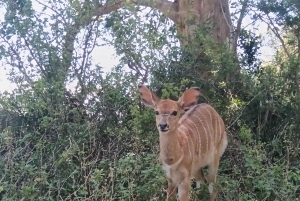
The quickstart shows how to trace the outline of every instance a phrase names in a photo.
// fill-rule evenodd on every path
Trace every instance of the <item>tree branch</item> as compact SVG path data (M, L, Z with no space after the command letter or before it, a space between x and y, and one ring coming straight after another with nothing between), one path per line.
M123 3L127 2L129 0L109 0L103 5L98 3L98 9L94 10L92 14L88 14L88 16L79 16L79 19L75 23L71 25L67 25L67 30L63 47L63 53L62 64L64 73L68 73L67 72L71 65L73 50L74 52L74 43L77 35L80 31L82 27L88 25L90 22L95 21L101 16L108 14L121 8ZM177 1L173 2L169 2L168 0L156 0L155 2L148 0L130 0L130 3L137 5L139 5L158 9L161 12L175 22L176 22L176 18L177 14L176 8L178 4Z
M242 9L241 9L239 18L237 22L237 26L233 37L233 47L232 47L234 52L237 53L237 43L239 35L240 35L242 22L244 17L245 16L247 7L249 0L245 0L242 4Z
M136 77L138 77L136 78L141 77L141 82L143 85L146 81L147 83L148 75L149 71L148 73L149 68L143 69L145 68L143 68L139 65L138 67L137 64L129 60L128 59L127 65L128 63L128 67L132 70L136 72ZM144 75L139 69L141 69L145 71Z
M9 49L11 50L13 54L11 56L11 60L15 60L16 59L17 61L17 67L19 70L23 75L26 81L32 86L33 80L27 75L26 70L24 67L25 66L19 53L18 51L17 53L17 50L13 48L10 42L5 39L6 38L2 36L1 38L2 38L4 42L8 45ZM16 58L14 58L15 55ZM13 63L12 66L14 66Z
M67 24L66 20L62 17L61 13L58 12L57 9L52 8L54 7L49 6L46 4L38 0L36 0L37 2L43 6L44 6L54 12L56 15L61 17L62 21L63 24ZM57 17L56 20L60 21ZM35 14L34 16L36 17Z
M226 126L226 130L227 130L233 126L239 119L242 115L247 106L257 97L266 90L264 88L262 91L257 94L245 105L236 119L227 127Z
M278 31L276 26L274 24L272 20L268 14L267 15L267 16L270 22L270 24L266 23L268 24L270 28L280 41L286 54L288 57L289 59L290 57L290 55L285 45L285 43ZM271 27L272 25L273 27L273 28Z
M170 18L172 21L176 22L178 17L177 18L178 13L177 9L178 5L178 3L177 1L171 2L167 0L157 0L155 7L157 9L161 12L166 16Z
M296 71L296 77L295 81L296 79L297 89L297 97L299 101L300 95L300 86L299 77L300 57L300 28L298 25L298 28L294 31L296 31L295 35L296 35L298 43L297 48L298 46L297 50L298 64L299 66Z
M71 66L72 56L74 49L74 43L77 35L80 31L80 24L78 23L76 23L72 26L71 24L67 29L67 30L65 38L65 42L63 46L62 62L64 73L66 73L70 67Z
M87 33L85 36L83 47L83 52L82 61L79 69L74 68L75 73L79 82L81 89L81 93L82 97L80 98L80 102L82 105L85 100L87 95L85 83L86 79L86 71L87 65L91 51L91 49L89 52L88 48L90 47L89 41L91 40L93 32L92 32L94 28L95 22L94 22L88 26L87 29ZM94 39L94 44L92 44L92 50L94 47L96 42ZM81 72L78 72L79 71Z
M30 44L24 36L23 38L24 42L28 49L30 54L31 54L32 59L35 60L36 64L37 62L37 65L43 74L45 76L46 76L46 72L42 65L36 57L36 56L33 51L31 47L30 48ZM39 56L40 58L40 55Z
M130 0L130 3L132 3L136 5L144 6L158 9L161 12L175 22L177 19L177 13L176 8L178 4L177 1L173 2L171 2L167 0L157 0L154 2L152 2L148 0ZM103 15L108 14L121 8L123 3L127 2L127 0L117 0L119 1L114 1L112 4L112 1L108 1L105 5L99 5L98 11L98 15L102 16Z
M290 53L288 51L284 41L277 29L277 28L274 24L272 20L268 14L267 13L263 13L267 15L269 22L267 22L259 13L258 15L260 19L261 20L266 23L271 30L280 41L284 51L288 58L290 58Z

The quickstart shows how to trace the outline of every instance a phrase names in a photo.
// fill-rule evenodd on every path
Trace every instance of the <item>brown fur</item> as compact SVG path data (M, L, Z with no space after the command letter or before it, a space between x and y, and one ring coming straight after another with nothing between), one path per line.
M170 100L160 100L157 96L153 96L152 92L144 86L140 86L139 90L146 106L153 108L158 114L156 117L156 124L159 131L160 147L160 160L166 173L168 180L167 200L173 198L178 188L178 196L180 201L189 201L189 191L191 183L191 177L195 178L198 184L202 183L206 183L202 168L208 165L209 169L209 176L208 181L210 184L209 188L211 192L210 200L215 200L217 194L217 190L210 185L215 184L220 159L226 149L227 143L227 137L224 122L214 108L207 104L202 104L196 105L200 93L198 88L190 88L180 97L178 102ZM190 108L180 119L179 116L186 108ZM160 124L167 124L166 129L161 129ZM178 115L172 115L173 111L177 111Z

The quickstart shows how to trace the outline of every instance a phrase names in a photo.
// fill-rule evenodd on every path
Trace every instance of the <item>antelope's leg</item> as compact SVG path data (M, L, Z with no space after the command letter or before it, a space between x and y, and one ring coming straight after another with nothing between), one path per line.
M168 201L172 200L175 196L177 192L177 187L174 183L173 184L171 180L168 181L167 197L167 201Z
M178 186L178 195L179 201L187 201L191 200L189 198L189 193L191 184L191 180L190 177L187 177L182 180L182 181Z
M206 184L207 182L207 181L204 174L203 169L204 168L200 168L198 171L194 172L194 173L193 175L196 181L196 187L199 188L200 188L201 184Z
M216 182L217 175L219 164L220 157L217 155L215 155L215 157L214 162L210 164L208 168L209 174L209 178L208 180L209 184L210 200L210 201L214 201L216 199L218 191L216 187L214 187L214 186Z

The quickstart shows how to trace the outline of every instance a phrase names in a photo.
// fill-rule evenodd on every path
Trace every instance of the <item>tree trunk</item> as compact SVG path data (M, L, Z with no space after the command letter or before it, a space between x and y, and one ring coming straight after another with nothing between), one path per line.
M226 42L229 44L230 36L230 30L231 24L230 17L228 0L200 0L196 1L186 0L179 0L177 7L178 8L176 17L174 22L177 26L178 31L184 38L188 39L188 41L193 39L195 35L194 36L195 29L196 31L197 26L204 24L206 22L211 21L213 26L212 33L213 39L217 41L222 44ZM186 45L186 41L181 41L182 48ZM189 21L194 21L194 24L190 24Z
M186 48L188 44L192 44L196 48L192 48L194 52L191 53L195 56L195 64L194 68L196 68L200 79L208 81L213 83L212 74L209 64L201 62L201 60L206 60L206 55L202 51L198 52L202 45L202 40L192 40L197 37L195 33L198 27L202 25L207 28L208 27L211 32L212 39L220 43L220 45L227 45L231 50L232 41L230 41L231 23L229 9L229 5L228 0L200 0L196 1L188 0L178 0L177 5L177 11L174 19L178 32L182 37L180 39L180 43L183 51L190 48ZM230 80L229 75L226 75L226 81Z

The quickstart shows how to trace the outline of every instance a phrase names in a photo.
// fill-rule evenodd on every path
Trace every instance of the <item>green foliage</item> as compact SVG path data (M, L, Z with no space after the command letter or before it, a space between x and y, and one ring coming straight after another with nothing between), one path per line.
M255 74L254 75L258 73L261 62L257 57L260 55L258 52L261 46L260 42L261 40L259 36L255 36L253 33L242 30L244 31L240 34L240 38L239 43L240 47L243 51L243 53L240 53L240 62L243 68L251 74Z
M295 200L299 195L299 169L291 169L289 162L290 158L283 157L274 163L274 150L279 149L278 144L270 143L271 144L258 143L254 144L254 141L248 139L251 134L250 130L242 127L241 132L241 140L235 145L238 145L239 151L232 156L231 160L231 164L229 167L228 159L222 162L219 179L219 185L222 190L221 194L224 200ZM287 146L285 150L290 151L291 147ZM227 171L231 172L229 175Z
M247 12L253 10L259 12L252 15L252 19L267 20L261 16L268 16L285 31L281 37L284 48L278 50L273 60L267 63L259 61L260 37L246 30L241 31L239 43L241 55L238 63L233 52L229 51L227 45L216 43L210 35L213 24L207 22L195 29L194 38L190 41L177 35L175 25L157 10L147 9L143 12L139 12L144 7L136 6L127 1L122 4L122 8L107 15L103 18L94 14L98 8L99 1L68 1L48 1L48 6L42 5L42 13L34 10L33 1L0 1L1 5L6 6L6 14L0 32L0 59L9 70L9 79L17 85L14 91L0 93L0 199L7 200L164 200L166 196L166 179L158 161L159 147L159 138L155 123L154 111L142 105L136 87L137 82L149 83L151 88L159 97L177 100L184 90L192 86L201 87L201 96L199 102L207 102L214 106L226 123L229 137L229 145L221 161L218 179L219 200L295 200L300 197L299 156L299 122L300 118L299 49L299 6L297 1L250 1ZM120 59L120 64L107 74L103 74L103 68L91 62L91 53L99 44L98 37L104 37L105 45L113 45ZM199 200L208 200L207 186L203 185L197 195L195 189L191 189L192 197ZM70 83L75 83L72 93L66 89ZM187 42L187 46L182 50L178 41ZM51 14L44 14L45 9Z
M161 200L164 193L163 187L165 183L165 179L162 170L160 166L155 159L158 156L151 154L141 153L139 154L130 153L116 161L104 160L100 162L101 166L105 169L97 170L92 174L90 182L92 183L94 188L93 193L95 193L95 198L101 200L141 200L147 198L151 198L148 200Z

